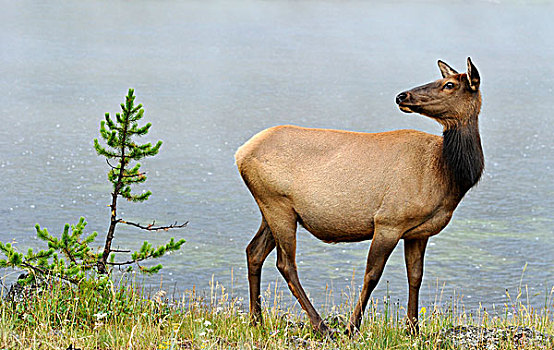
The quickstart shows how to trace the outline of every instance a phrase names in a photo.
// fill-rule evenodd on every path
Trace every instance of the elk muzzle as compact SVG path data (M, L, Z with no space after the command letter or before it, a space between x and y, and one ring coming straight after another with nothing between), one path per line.
M407 92L402 92L397 95L396 98L396 102L398 105L400 110L406 113L413 113L413 109L412 111L407 105L406 107L405 103L409 98L410 97L409 92L405 91Z

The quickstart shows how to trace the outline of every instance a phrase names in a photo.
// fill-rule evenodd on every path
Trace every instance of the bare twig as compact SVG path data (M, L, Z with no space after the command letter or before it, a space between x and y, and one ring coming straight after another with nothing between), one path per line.
M149 258L153 255L149 254L148 255L138 259L134 260L130 260L123 262L109 262L105 263L108 265L115 266L121 266L135 264L136 262L137 266L139 262L149 259ZM139 266L140 268L140 265Z
M162 230L167 231L171 229L175 229L187 227L188 221L183 223L184 224L179 224L176 222L173 224L165 226L155 226L155 221L151 222L153 223L146 226L137 223L125 221L120 219L119 222L122 223L133 226L138 227L138 228L150 231L158 231Z
M112 165L109 161L110 160L106 158L106 162L109 166L111 168L115 170L119 169L118 168Z
M106 265L115 266L119 266L130 265L138 262L143 260L145 259L141 259L139 260L131 260L124 262L107 262Z
M132 251L130 250L125 250L115 249L111 249L111 252L122 253L129 253Z

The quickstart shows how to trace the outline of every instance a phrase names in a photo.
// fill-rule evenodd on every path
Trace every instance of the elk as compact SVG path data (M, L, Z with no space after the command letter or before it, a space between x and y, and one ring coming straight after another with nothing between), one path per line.
M407 313L407 329L418 332L418 297L423 274L424 255L428 239L437 234L448 224L455 209L467 191L478 182L484 167L484 160L477 121L481 106L480 75L469 57L467 58L467 73L460 74L444 62L437 61L443 78L396 95L396 102L402 112L410 113L415 112L433 119L443 126L442 137L415 130L400 130L377 133L365 133L336 130L304 128L290 125L273 127L258 133L237 150L235 157L239 172L261 211L262 218L260 227L246 249L250 298L250 316L252 325L262 322L260 295L261 270L265 259L273 249L277 248L277 267L308 317L313 328L323 334L332 333L313 306L299 282L296 261L296 233L298 223L321 241L332 243L371 240L360 296L346 328L347 335L358 330L370 295L379 281L388 258L399 241L404 239L404 251L409 291Z

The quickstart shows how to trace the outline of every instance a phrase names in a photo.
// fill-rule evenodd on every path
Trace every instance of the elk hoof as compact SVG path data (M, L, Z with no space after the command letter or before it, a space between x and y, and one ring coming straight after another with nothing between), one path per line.
M350 323L347 327L345 331L344 330L344 334L348 336L349 337L353 337L354 335L359 333L359 331L358 327L355 326Z
M406 322L406 332L409 334L407 335L416 336L419 334L419 325L416 320L416 323L412 322L408 319Z
M250 326L254 327L259 326L263 326L263 319L261 315L250 315L250 319L249 320Z
M338 331L334 328L332 328L328 327L324 321L321 321L316 329L318 333L330 339L336 339Z
M331 340L337 340L338 338L339 331L335 328L327 328L327 333L324 335Z

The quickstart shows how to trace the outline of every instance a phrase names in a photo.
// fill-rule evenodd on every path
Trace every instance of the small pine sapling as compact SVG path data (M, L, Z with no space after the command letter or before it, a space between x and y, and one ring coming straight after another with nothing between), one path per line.
M141 104L135 106L134 102L135 98L133 89L129 89L125 102L121 104L122 113L117 113L114 121L107 112L105 116L105 121L101 121L100 133L107 146L102 146L96 138L94 142L94 147L99 156L104 156L111 169L108 173L108 179L113 184L113 189L110 207L111 209L110 225L107 232L104 248L98 260L98 272L104 274L108 272L108 266L121 266L137 264L141 271L149 273L157 272L163 266L157 265L149 268L139 265L140 261L161 256L167 252L176 251L185 243L184 239L176 241L172 238L167 244L155 248L147 242L143 244L140 250L132 253L130 261L114 262L109 256L114 252L123 252L112 248L116 226L121 223L130 225L151 231L166 230L185 227L187 223L164 226L144 225L123 220L117 216L117 201L120 196L132 202L142 202L147 200L151 194L150 190L139 194L131 194L131 186L136 184L145 182L147 178L145 173L140 171L140 166L139 160L156 155L162 144L160 140L154 145L147 143L140 145L136 143L135 138L146 135L151 127L150 122L140 128L138 121L143 118L144 110ZM111 165L110 160L117 161L116 165Z
M0 252L6 259L0 259L0 268L17 268L27 271L18 280L20 285L37 285L51 277L80 286L91 285L95 290L108 283L107 277L113 266L120 267L126 266L130 270L135 263L144 273L154 273L160 270L163 266L144 267L139 264L144 260L158 258L167 253L178 250L185 242L184 238L176 241L173 237L164 245L154 247L148 242L144 242L139 251L121 250L112 248L116 225L123 223L150 231L166 230L185 227L187 223L164 226L146 225L125 221L117 217L117 201L120 196L132 202L144 202L151 194L150 190L137 195L131 192L131 187L136 184L145 182L147 178L145 173L140 171L140 164L135 161L157 154L162 144L160 140L153 146L149 143L139 145L134 138L146 135L151 127L151 123L139 128L138 121L143 117L144 111L141 104L134 106L135 97L133 89L129 89L125 102L121 105L122 113L117 113L115 121L110 118L109 113L105 114L105 121L101 121L100 134L107 144L103 146L95 138L94 147L98 154L105 157L109 166L108 179L113 185L110 208L111 208L110 223L102 250L97 252L90 247L97 237L97 232L84 236L84 230L87 223L82 217L76 225L66 224L60 238L54 236L37 224L35 228L39 239L46 242L48 248L35 253L32 248L25 254L18 252L13 244L0 242ZM116 262L113 256L115 252L132 254L128 260ZM118 163L111 165L110 160Z

